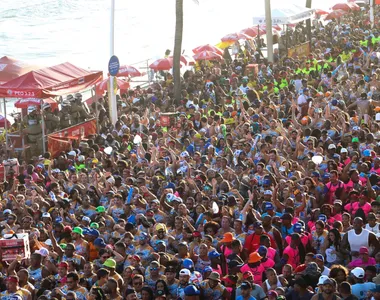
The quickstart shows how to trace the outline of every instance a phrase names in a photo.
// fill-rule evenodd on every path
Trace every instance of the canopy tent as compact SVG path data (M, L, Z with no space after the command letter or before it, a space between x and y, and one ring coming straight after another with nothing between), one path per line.
M39 67L34 65L30 65L25 62L16 59L8 56L5 56L0 58L0 84L2 84L6 82L16 78L30 71L35 70L41 68Z
M279 8L272 9L271 13L272 17L272 25L282 25L299 23L312 17L314 12L314 9L307 8L293 4L289 4L286 8L279 9ZM264 14L253 18L253 25L261 25L266 23L265 16Z
M14 105L17 108L23 109L28 108L28 107L33 105L39 107L41 106L41 99L35 98L26 98L24 99L20 99L15 102ZM42 100L42 104L46 104L44 103L50 104L53 111L57 109L58 109L58 104L54 99L50 98L47 98Z
M67 62L58 65L37 70L31 71L19 77L0 85L0 97L19 98L47 98L53 96L68 94L74 92L85 89L88 87L92 86L102 79L103 76L101 71L88 71L75 66Z

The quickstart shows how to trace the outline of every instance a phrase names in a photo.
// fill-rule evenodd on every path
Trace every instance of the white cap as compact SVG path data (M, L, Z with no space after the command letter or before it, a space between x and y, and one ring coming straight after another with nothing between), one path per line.
M172 201L174 202L183 203L183 200L181 198L177 197L175 197Z
M76 152L72 150L73 151L68 152L68 155L72 156L76 156Z
M270 190L265 190L264 193L264 195L272 195L272 191Z
M140 101L140 99L138 98L134 98L132 101L133 105L134 104Z
M359 126L355 126L351 129L354 131L359 131L360 129L360 127Z
M86 221L90 223L91 221L91 219L89 217L85 216L83 216L82 219L82 221Z
M29 106L27 110L29 111L27 112L32 112L38 109L37 108L37 107L33 105L34 106Z
M332 149L336 149L336 145L335 144L331 144L328 146L328 150Z
M81 155L78 156L78 161L81 162L85 161L85 156Z
M329 278L327 275L324 275L320 276L318 281L318 285L323 285L323 284L326 279L330 279Z
M376 121L380 121L380 113L376 113L375 118Z
M9 209L5 209L3 212L3 214L7 214L6 213L10 214L13 212Z
M183 151L180 155L182 158L189 157L189 153L187 151Z
M186 276L191 276L191 274L190 270L186 269L181 269L179 273L180 277L181 275Z
M340 154L341 152L341 154L344 153L348 153L348 150L345 148L341 148Z
M45 211L42 215L43 219L44 217L48 218L51 217L50 213L46 212Z
M40 255L45 257L49 255L49 253L48 249L44 248L42 248L40 249L35 251L35 253L40 254Z
M48 246L52 246L52 242L51 239L48 239L43 243Z
M357 267L352 270L351 271L352 274L357 278L364 278L365 272L363 268Z

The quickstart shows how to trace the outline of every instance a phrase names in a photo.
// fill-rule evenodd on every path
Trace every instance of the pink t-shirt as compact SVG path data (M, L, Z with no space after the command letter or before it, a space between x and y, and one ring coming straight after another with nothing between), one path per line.
M287 246L284 251L283 253L284 255L287 254L288 258L287 263L291 265L294 269L299 265L300 260L299 251L298 249L294 249L289 246Z
M220 265L219 264L217 269L213 268L212 269L213 272L216 272L220 274L221 276L222 274L222 270Z
M356 202L352 204L352 213L354 216L359 208L361 207L365 214L365 216L367 216L369 212L370 212L372 208L370 204L367 202L362 206L359 205L359 202Z
M274 261L276 253L276 250L274 248L270 247L268 248L267 257L273 260Z
M265 270L269 268L273 268L275 264L275 262L270 258L266 258L268 259L264 262L262 262L263 267L264 265Z
M342 214L341 213L340 214L336 214L332 217L336 220L334 221L340 221L341 223L342 219Z
M376 263L376 262L375 258L371 257L369 257L368 262L363 262L362 259L357 259L352 261L348 266L349 268L364 267L371 265L375 265Z
M249 266L247 263L240 268L240 270L243 274L248 271L252 272L254 279L254 283L260 285L261 287L262 283L262 275L265 270L264 266L261 263L258 267L254 268L249 267Z
M378 174L379 176L380 174L380 168L376 169L373 168L375 167L371 168L370 172L373 173L374 172Z
M309 237L303 234L301 236L301 240L302 244L306 247L307 244L309 240ZM285 239L288 246L289 245L290 245L291 240L291 236L288 235Z

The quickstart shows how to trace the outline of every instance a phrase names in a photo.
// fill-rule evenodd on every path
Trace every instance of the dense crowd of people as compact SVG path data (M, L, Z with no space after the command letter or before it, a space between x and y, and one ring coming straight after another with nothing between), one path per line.
M367 10L349 13L326 24L319 22L313 27L312 52L306 57L277 57L271 64L254 49L243 49L231 61L198 63L194 69L183 74L181 102L174 101L173 80L170 73L147 89L131 89L118 99L118 120L114 127L109 122L106 96L91 107L98 115L99 134L73 144L72 150L53 159L49 152L22 163L20 175L9 171L6 179L0 186L2 192L0 229L2 235L28 233L31 252L30 258L2 259L0 299L79 299L150 299L329 300L348 299L353 300L380 299L380 153L379 50L380 32L377 24L371 29ZM258 73L248 73L248 64L258 64Z

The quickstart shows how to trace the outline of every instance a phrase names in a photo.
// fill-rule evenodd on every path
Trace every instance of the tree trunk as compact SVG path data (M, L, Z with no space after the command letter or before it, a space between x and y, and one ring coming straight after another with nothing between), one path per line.
M182 44L183 22L183 0L176 0L176 14L175 37L174 43L173 66L174 91L175 103L179 106L181 99L181 80L180 67L180 63L182 48Z

